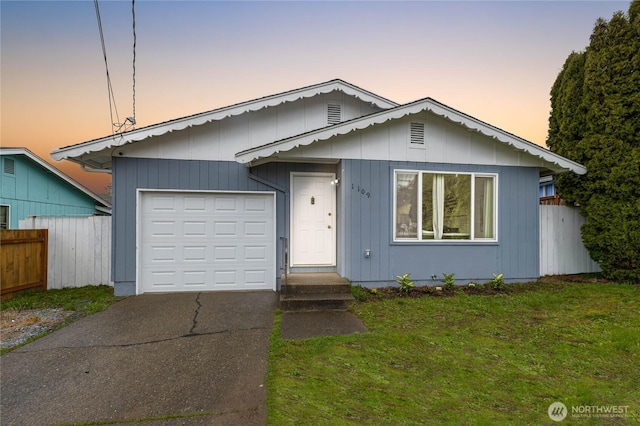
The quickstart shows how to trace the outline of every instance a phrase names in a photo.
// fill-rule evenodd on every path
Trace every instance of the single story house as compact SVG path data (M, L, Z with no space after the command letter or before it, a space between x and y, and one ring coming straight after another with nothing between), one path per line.
M19 221L31 216L111 215L111 204L77 182L24 147L1 147L0 152L1 163L0 180L0 229L18 229Z
M279 290L281 273L335 272L355 283L370 287L393 285L397 276L407 273L417 282L443 278L442 273L454 273L458 282L491 280L494 273L503 273L506 281L535 280L539 274L538 184L541 172L585 174L584 166L429 98L400 105L342 80L333 80L54 150L51 157L77 162L85 167L113 173L113 278L117 296L154 292L264 289Z

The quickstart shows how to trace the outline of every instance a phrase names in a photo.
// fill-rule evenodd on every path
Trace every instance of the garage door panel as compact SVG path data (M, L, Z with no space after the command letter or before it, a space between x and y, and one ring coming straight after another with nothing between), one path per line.
M163 221L155 220L149 223L151 227L150 231L151 237L160 237L160 238L169 236L174 237L176 234L176 221Z
M248 221L244 223L244 235L253 237L258 236L267 236L267 221L252 221L250 222Z
M149 246L151 252L150 257L150 261L153 263L162 263L173 262L176 257L176 250L175 246Z
M220 196L215 199L213 207L214 209L214 213L221 213L238 212L237 201L236 197L226 196Z
M250 213L265 213L268 208L265 199L261 198L246 198L245 201L245 212Z
M213 261L236 261L237 259L236 250L237 246L216 246L214 250L214 256Z
M207 285L207 270L196 270L194 271L184 271L183 278L184 286L187 288L200 288L204 289Z
M246 270L248 271L244 271L244 282L248 284L252 284L264 282L267 278L265 274L264 270Z
M156 270L152 271L150 275L151 283L154 287L159 287L168 288L175 287L176 277L176 271L168 271Z
M266 246L244 246L244 260L251 261L262 261L266 260Z
M236 286L238 281L237 278L237 270L225 270L221 269L214 271L214 286Z
M207 205L207 198L204 196L186 195L183 199L183 208L184 212L192 212L196 211L198 212L202 212L206 211Z
M196 236L197 237L207 237L206 221L183 221L183 235L192 237Z
M207 246L185 246L183 250L183 255L182 257L185 262L207 262Z
M155 212L175 212L176 210L175 204L176 200L173 196L165 195L151 195L149 198L150 211Z
M173 192L162 194L151 192L142 194L141 199L142 210L141 214L140 279L140 292L147 292L266 289L275 290L275 206L273 193L206 193L200 194Z

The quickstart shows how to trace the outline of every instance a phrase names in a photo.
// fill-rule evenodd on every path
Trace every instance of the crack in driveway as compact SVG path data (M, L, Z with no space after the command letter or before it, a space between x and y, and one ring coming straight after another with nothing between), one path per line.
M262 330L271 330L271 327L249 327L251 328L231 329L227 329L203 333L191 333L178 336L161 339L140 342L119 344L95 345L73 346L58 346L50 348L31 350L26 350L23 348L17 350L21 353L31 353L44 352L61 349L77 349L100 348L125 348L172 341L185 338L200 337L235 332L255 331Z
M194 334L194 331L197 326L198 323L197 318L199 314L200 309L202 305L200 302L200 297L202 293L198 293L195 301L197 305L192 322L192 326L189 332L189 334Z

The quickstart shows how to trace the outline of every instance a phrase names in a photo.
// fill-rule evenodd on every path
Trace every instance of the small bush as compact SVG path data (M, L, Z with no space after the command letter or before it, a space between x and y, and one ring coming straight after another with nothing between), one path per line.
M443 273L445 285L446 290L453 290L455 287L455 277L454 279L455 274L454 273L450 274Z
M400 290L403 292L409 292L414 286L414 281L410 280L410 274L405 274L401 276L397 276L397 280L396 280L400 286Z
M504 274L493 274L494 278L493 279L490 283L492 287L496 290L500 291L505 290L506 286L503 277Z

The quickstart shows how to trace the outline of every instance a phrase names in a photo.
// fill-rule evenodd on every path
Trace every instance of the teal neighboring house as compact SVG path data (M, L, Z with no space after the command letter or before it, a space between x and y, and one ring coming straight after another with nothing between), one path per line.
M25 148L13 148L1 147L0 152L0 229L18 229L18 222L30 216L66 216L111 215L111 204L86 188Z

